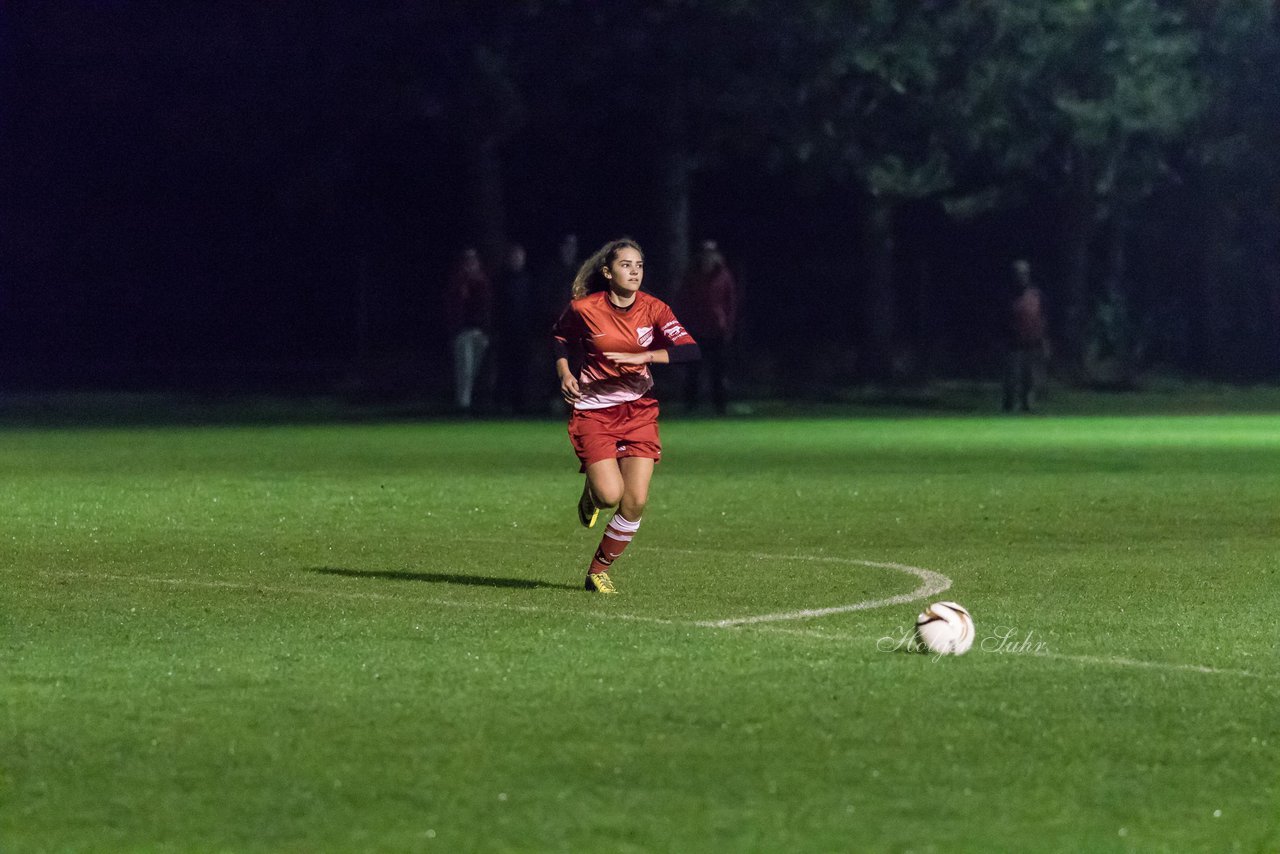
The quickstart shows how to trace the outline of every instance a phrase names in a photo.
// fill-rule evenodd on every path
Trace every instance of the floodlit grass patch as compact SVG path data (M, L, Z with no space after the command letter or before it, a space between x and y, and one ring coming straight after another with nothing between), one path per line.
M603 526L583 532L572 513L580 482L560 424L442 423L6 430L0 450L0 496L6 509L0 584L0 843L6 852L58 850L967 850L1266 851L1277 847L1280 674L1274 630L1278 599L1280 418L1247 415L1206 417L671 420L644 527L614 573L623 594L605 601L577 589ZM894 649L925 601L717 629L708 622L886 600L918 589L921 577L877 563L939 572L976 618L980 641L967 656L939 660Z

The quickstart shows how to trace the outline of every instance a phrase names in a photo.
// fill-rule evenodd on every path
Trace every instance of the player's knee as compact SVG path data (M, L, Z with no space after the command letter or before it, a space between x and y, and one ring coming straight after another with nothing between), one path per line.
M639 520L643 514L647 503L647 494L642 494L628 493L623 496L619 510L623 513L624 517L633 521Z
M597 506L603 509L616 507L623 501L623 490L622 486L603 485L605 486L593 486L592 490Z

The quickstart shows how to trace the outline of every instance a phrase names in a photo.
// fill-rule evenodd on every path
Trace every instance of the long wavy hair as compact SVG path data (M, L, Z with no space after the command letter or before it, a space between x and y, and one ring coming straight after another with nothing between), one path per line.
M635 241L628 237L624 237L609 242L594 253L580 266L572 285L571 295L573 299L579 299L595 292L607 290L609 286L609 280L603 274L603 269L609 267L622 249L629 248L639 252L643 260L643 250Z

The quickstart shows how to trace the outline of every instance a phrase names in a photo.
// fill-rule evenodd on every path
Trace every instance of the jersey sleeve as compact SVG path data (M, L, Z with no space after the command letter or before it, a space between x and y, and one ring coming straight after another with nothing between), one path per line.
M695 339L679 321L670 307L664 303L659 307L655 317L655 325L659 334L655 336L654 345L649 349L663 349L696 343Z
M552 329L553 347L558 357L567 355L578 343L581 337L578 331L581 321L573 307L572 303L566 305L559 317L553 325Z

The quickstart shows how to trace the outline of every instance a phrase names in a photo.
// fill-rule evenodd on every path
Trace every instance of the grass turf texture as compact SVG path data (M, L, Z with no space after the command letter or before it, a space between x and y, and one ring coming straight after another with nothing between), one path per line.
M0 437L0 492L5 510L0 622L0 850L33 851L607 850L612 851L1280 851L1280 673L1276 637L1280 417L1237 416L669 421L645 525L614 571L622 595L602 599L577 589L602 528L578 529L573 511L580 485L562 425L542 422L6 430ZM854 560L904 563L945 573L953 597L975 613L980 641L968 656L943 660L890 650L925 602L732 628L703 627L700 621L856 603L911 592L919 578Z

